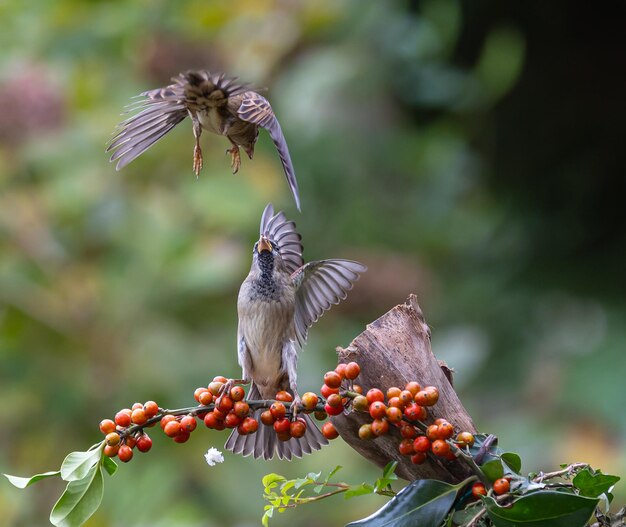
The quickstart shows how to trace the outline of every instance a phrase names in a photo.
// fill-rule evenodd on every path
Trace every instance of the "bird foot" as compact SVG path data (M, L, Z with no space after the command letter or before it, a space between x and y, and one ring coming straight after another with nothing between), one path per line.
M197 177L199 177L199 174L203 166L203 159L202 152L200 146L197 141L194 148L193 161L193 170Z
M301 403L301 399L298 393L296 391L294 394L294 398L291 404L290 409L292 413L294 421L296 419L298 411L298 407Z
M241 159L240 150L237 145L233 145L231 148L226 150L226 154L231 153L231 167L234 175L237 173L241 165Z
M219 404L224 396L229 394L233 386L242 384L245 385L250 382L243 379L228 379L223 385L220 390L218 398L216 400L216 404Z

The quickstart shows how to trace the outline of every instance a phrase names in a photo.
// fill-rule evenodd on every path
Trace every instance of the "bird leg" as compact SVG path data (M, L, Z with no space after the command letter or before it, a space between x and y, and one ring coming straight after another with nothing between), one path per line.
M296 419L298 411L298 407L301 403L301 398L298 393L295 387L295 386L292 387L293 395L293 400L290 407L293 417L294 421Z
M294 341L288 339L283 346L282 353L282 362L287 374L289 385L294 397L290 408L294 419L297 417L298 405L301 404L301 399L297 390L297 363L298 353Z
M218 406L222 398L230 393L230 391L234 385L239 385L241 384L246 385L250 383L250 381L245 379L228 379L221 388L219 392L219 396L214 403Z
M200 123L196 115L190 112L190 115L192 120L194 137L195 137L195 143L193 157L193 169L197 177L199 177L199 174L203 166L203 158L201 149L199 141L200 139L202 128Z
M232 146L231 148L226 150L226 154L231 153L231 167L234 175L237 173L241 165L241 158L239 146L237 145L229 138L231 142Z

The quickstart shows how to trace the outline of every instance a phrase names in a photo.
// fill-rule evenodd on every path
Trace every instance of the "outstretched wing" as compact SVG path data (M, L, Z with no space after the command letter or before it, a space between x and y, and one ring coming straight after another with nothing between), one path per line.
M366 271L367 267L358 262L338 259L330 259L310 262L300 268L292 274L292 279L297 288L296 297L295 320L296 337L301 348L306 341L308 330L331 306L337 304L347 296L347 292L353 287L355 281L359 278L360 274Z
M275 245L276 249L281 256L289 273L292 273L302 266L304 262L302 254L303 248L300 235L296 230L295 222L288 220L283 212L275 213L272 205L268 204L263 212L260 224L260 234L265 236Z
M140 155L187 117L187 110L184 101L184 93L183 88L179 83L164 88L145 92L140 95L145 98L127 107L127 112L139 111L140 112L119 124L114 136L109 143L106 151L114 151L110 161L117 161L116 169L120 170Z
M238 115L242 120L253 123L267 130L276 147L290 188L295 200L298 210L300 210L300 200L298 190L298 185L286 141L279 123L273 111L269 102L261 95L253 91L248 91L243 94L242 102L238 110Z

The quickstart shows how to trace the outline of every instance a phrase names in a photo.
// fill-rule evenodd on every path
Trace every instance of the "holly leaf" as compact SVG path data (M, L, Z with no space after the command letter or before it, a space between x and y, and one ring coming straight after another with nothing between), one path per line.
M104 447L104 442L102 442L98 448L84 452L73 452L67 455L62 464L60 472L62 479L69 482L84 479L90 471L100 460L102 456L102 451Z
M43 473L37 474L30 477L19 477L6 474L3 474L9 481L13 486L23 489L43 479L60 475L60 471L51 471Z
M525 527L544 527L548 525L552 527L584 527L594 512L599 500L580 496L572 493L546 490L525 495L507 507L500 507L494 499L490 497L482 498L488 513L489 517L496 527L515 527L521 525Z
M78 527L82 525L90 518L100 505L103 494L103 475L100 465L93 467L85 476L84 478L70 481L66 489L54 506L50 515L50 522L57 527Z
M459 489L467 485L467 480L457 485L451 485L435 480L417 480L406 487L380 509L367 518L350 523L345 527L412 527L416 525L423 527L439 527L452 507Z
M501 455L502 460L510 470L511 470L516 474L520 474L522 464L520 456L516 453L512 452L506 452Z
M587 468L577 473L572 481L573 485L577 488L582 496L591 497L598 497L603 494L607 494L612 487L620 480L620 477L611 475L605 475L598 471L594 473Z

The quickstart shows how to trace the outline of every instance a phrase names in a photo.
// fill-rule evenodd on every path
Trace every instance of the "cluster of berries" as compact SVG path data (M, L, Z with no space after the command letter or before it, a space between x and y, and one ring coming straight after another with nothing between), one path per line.
M497 479L492 485L493 491L496 495L500 495L508 493L510 489L510 479L505 477ZM480 482L477 482L472 485L471 493L474 498L478 499L482 496L486 496L488 493L484 483Z

